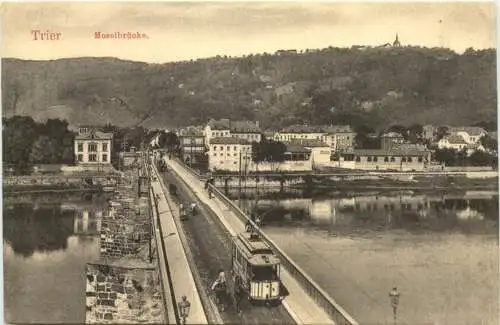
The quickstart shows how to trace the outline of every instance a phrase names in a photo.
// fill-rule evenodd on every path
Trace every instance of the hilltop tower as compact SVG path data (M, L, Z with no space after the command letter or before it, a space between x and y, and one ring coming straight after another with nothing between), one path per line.
M394 42L393 43L393 47L401 47L401 44L399 40L398 34L396 32L396 37Z

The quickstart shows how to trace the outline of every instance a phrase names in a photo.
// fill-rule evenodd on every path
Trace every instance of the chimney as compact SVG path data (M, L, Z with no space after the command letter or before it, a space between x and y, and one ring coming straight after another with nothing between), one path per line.
M255 121L255 124L258 129L259 127L259 121Z

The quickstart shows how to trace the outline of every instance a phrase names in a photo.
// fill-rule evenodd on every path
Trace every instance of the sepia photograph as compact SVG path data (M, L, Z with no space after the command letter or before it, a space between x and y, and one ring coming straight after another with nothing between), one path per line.
M495 2L260 2L95 2L4 2L0 5L2 142L3 312L7 324L202 324L289 325L496 325L500 323L497 97L497 7Z

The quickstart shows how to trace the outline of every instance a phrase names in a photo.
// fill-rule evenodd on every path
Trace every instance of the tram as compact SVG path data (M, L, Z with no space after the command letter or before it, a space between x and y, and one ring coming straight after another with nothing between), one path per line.
M261 239L256 232L252 231L251 232L241 233L234 237L232 243L232 279L235 287L242 291L247 295L250 302L255 303L259 302L268 303L279 303L289 293L280 280L280 260L273 252L269 245Z

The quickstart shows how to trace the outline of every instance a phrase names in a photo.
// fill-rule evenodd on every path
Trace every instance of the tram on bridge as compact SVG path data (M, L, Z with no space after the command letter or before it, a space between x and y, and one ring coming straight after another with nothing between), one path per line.
M253 303L261 302L266 303L279 303L288 295L288 291L282 283L280 277L280 260L273 252L269 245L261 239L256 232L252 231L234 236L232 242L232 257L231 261L232 267L232 278L234 286L234 290L241 290L247 295L250 302Z

